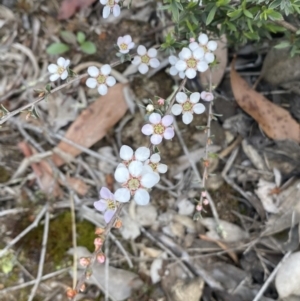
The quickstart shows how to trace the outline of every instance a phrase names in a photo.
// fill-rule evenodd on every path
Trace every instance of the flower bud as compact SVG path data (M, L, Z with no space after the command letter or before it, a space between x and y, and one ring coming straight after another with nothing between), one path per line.
M209 102L213 100L214 98L213 94L210 92L203 91L202 93L201 91L201 98L204 100Z
M94 242L95 248L95 250L98 250L103 244L103 240L102 239L98 237L99 238L95 238Z
M122 227L122 223L121 219L117 218L114 224L114 228L119 229Z
M190 43L195 42L195 38L191 38L189 39Z
M87 267L90 263L90 258L88 257L81 257L79 261L80 265L84 267Z
M157 101L159 105L164 105L164 101L166 101L162 98L158 99Z
M202 209L202 207L199 203L196 207L197 212L198 211L201 211Z
M79 288L80 292L84 292L86 289L86 285L83 283L80 288L80 290Z
M69 287L70 288L67 288L66 294L69 299L73 299L77 294L77 291Z
M154 111L154 106L152 104L148 104L146 108L147 112L151 113L152 112Z
M97 235L100 235L104 233L105 231L105 229L98 227L97 227L95 231L96 236Z
M102 253L101 253L97 255L97 261L102 264L103 263L105 262L105 258L106 259L104 254Z
M206 197L206 191L202 191L201 194L202 197Z
M204 199L203 202L204 205L208 205L209 203L210 202L206 199Z

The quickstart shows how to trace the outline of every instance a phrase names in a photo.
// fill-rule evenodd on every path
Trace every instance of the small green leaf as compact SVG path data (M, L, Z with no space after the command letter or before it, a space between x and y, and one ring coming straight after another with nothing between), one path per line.
M243 10L244 15L248 18L254 19L253 18L253 16L251 12L247 10Z
M286 48L291 46L290 42L286 41L284 41L280 43L273 48L280 49Z
M283 20L283 16L278 12L275 11L271 9L268 9L266 12L269 18L274 21L277 20Z
M227 13L227 17L228 15L231 19L231 21L236 19L240 17L242 13L242 9L237 9L237 10Z
M95 44L89 41L87 41L83 42L80 46L81 50L85 53L88 54L92 54L96 53L97 50Z
M77 33L77 40L79 44L85 43L84 42L86 37L84 33L80 31L78 32Z
M60 34L61 38L67 43L76 45L76 38L75 34L69 31L61 31Z
M209 13L206 20L206 25L208 25L213 21L215 14L217 10L217 6L214 6Z
M59 42L55 43L54 43L47 47L46 52L49 54L54 55L58 54L62 54L68 51L70 48L69 46L63 43Z
M48 93L50 93L51 89L51 85L52 84L48 83L45 88Z

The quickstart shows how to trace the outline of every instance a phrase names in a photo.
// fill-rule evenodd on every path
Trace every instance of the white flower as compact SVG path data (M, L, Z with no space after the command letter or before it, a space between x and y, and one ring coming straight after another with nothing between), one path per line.
M188 98L187 94L186 94L182 92L178 92L176 95L176 101L180 104L175 104L173 105L171 110L173 114L177 116L178 115L182 114L182 121L186 124L188 124L192 122L193 118L193 113L197 114L201 114L205 111L205 107L202 103L198 103L200 99L200 93L196 92L191 94L189 98Z
M50 76L50 81L55 81L59 78L61 78L63 80L67 78L68 77L68 73L67 68L69 66L70 62L70 60L67 60L62 57L59 57L57 61L57 65L55 64L51 64L48 66L48 70L50 73L54 73Z
M110 65L106 64L107 65L103 65L99 70L98 68L94 66L90 66L87 71L88 73L91 77L87 79L86 84L89 88L94 88L98 87L98 91L100 95L104 95L107 94L108 86L110 87L114 85L115 85L116 81L114 77L109 75L111 71L111 69Z
M196 71L203 72L207 70L208 69L208 65L206 61L204 59L204 51L201 47L200 49L199 46L196 42L193 42L189 44L189 48L184 47L182 50L179 54L179 59L176 63L175 65L176 69L180 72L184 72L186 76L190 79L196 77Z
M117 41L117 44L120 50L119 49L120 53L121 53L125 54L129 52L129 50L133 48L135 44L132 41L132 39L130 35L126 35L123 37L119 37Z
M134 152L132 148L126 145L123 145L120 150L120 157L123 161L123 165L127 166L134 160L142 162L146 161L149 158L150 154L150 149L146 147L140 147Z
M152 104L148 104L146 108L146 111L150 113L154 111L155 108L154 107Z
M143 167L143 163L139 161L133 161L129 164L128 168L124 165L120 165L116 170L114 175L117 182L121 183L123 188L117 189L114 195L116 200L120 202L128 202L132 195L137 205L148 205L150 198L150 196L147 190L151 188L159 182L159 176L153 172L145 172Z
M211 63L214 61L215 57L213 53L211 53L217 49L217 42L215 41L209 41L208 36L205 34L201 33L198 38L200 49L201 47L204 51L204 58L207 63Z
M157 68L160 64L159 60L156 58L157 54L157 50L153 48L149 48L148 52L144 45L140 45L137 49L138 56L135 56L131 64L138 65L138 69L141 74L144 74L148 72L149 68L148 66L150 66L153 68Z
M144 166L147 171L152 171L158 174L159 173L166 173L168 169L167 165L159 163L161 159L160 155L158 153L154 153L156 154L151 155L150 159L149 159L146 161Z
M120 14L121 9L120 8L119 4L119 0L100 0L100 3L106 6L103 9L103 18L108 18L108 16L110 15L111 11L115 17L118 17Z
M170 73L172 76L176 76L178 73L179 77L183 79L185 77L185 73L182 71L178 72L180 71L176 68L175 64L176 66L177 61L179 61L179 58L175 57L177 56L172 55L170 56L169 57L169 63L171 64Z

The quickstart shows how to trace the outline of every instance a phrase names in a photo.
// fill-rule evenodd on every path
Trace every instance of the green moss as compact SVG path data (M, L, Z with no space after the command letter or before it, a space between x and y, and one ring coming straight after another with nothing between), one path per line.
M0 183L4 183L8 181L10 177L10 176L7 170L2 166L0 166Z
M52 263L56 266L62 267L64 263L68 263L69 259L66 253L72 246L72 231L71 212L64 212L50 221L49 234L47 245L46 263ZM90 251L93 251L94 246L93 246L95 226L87 221L84 220L76 222L77 234L77 245L83 246L87 247ZM22 245L24 252L24 256L29 257L33 250L40 250L43 235L44 225L40 225L29 233L22 241Z

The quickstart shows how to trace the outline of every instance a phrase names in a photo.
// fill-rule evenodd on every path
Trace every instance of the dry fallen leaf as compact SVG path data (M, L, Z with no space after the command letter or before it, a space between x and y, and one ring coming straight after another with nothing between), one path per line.
M241 78L234 68L234 60L231 65L231 84L234 96L237 102L241 108L255 119L267 136L275 140L292 140L300 143L300 130L299 125L286 110L272 103L262 95L251 88L245 80Z
M125 84L118 84L108 90L108 92L105 96L101 96L79 115L77 119L73 122L66 133L65 138L66 138L82 146L88 148L105 136L108 130L118 122L125 113L127 109L127 105L125 101L124 92ZM63 152L74 157L80 154L80 150L63 141L58 144L57 148ZM54 154L53 160L57 166L63 165L64 161L58 154Z
M225 35L223 35L220 39L216 41L217 43L217 48L215 52L214 52L216 59L218 63L217 66L213 67L211 71L212 81L212 85L216 88L220 83L221 82L224 75L228 60L228 58L227 40ZM210 71L208 70L205 72L200 73L200 77L201 85L205 87L209 85L210 79Z
M68 19L74 15L76 11L89 6L97 0L64 0L61 4L59 11L58 19L60 20L64 20Z

